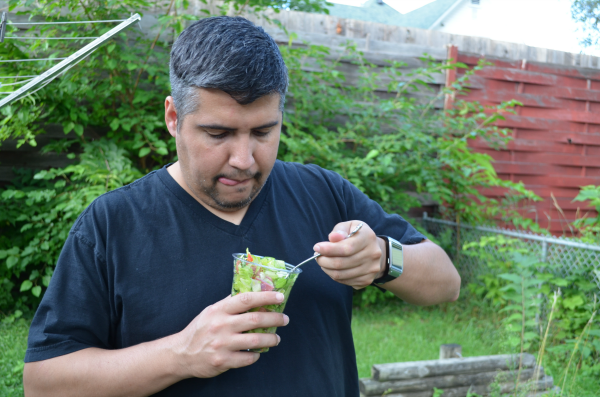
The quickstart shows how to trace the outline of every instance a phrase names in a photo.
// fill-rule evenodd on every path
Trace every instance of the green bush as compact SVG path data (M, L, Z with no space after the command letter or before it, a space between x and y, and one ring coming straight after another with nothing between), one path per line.
M473 151L467 144L470 139L483 138L498 146L507 141L508 133L492 125L517 102L488 107L458 100L453 110L441 111L433 106L444 95L460 91L464 80L437 94L429 101L416 100L411 94L427 88L433 76L455 66L423 58L423 67L404 75L398 62L374 66L349 44L341 54L334 54L324 47L293 43L292 36L289 45L280 47L290 72L289 100L285 113L279 156L283 160L313 163L338 172L390 211L403 213L420 203L411 192L427 195L442 204L442 216L467 222L485 222L500 218L523 226L536 226L517 216L514 203L522 199L537 199L521 185L500 180L494 171L491 157ZM43 170L36 173L20 172L13 184L0 193L2 236L0 240L0 311L25 310L35 307L47 284L69 229L80 212L98 195L128 183L145 173L176 159L174 140L165 128L162 113L164 99L169 93L168 68L168 42L146 37L135 29L129 29L86 59L85 67L77 66L47 88L2 110L0 141L11 138L32 146L46 124L61 124L66 135L73 131L75 138L58 140L45 147L46 151L70 151L73 164L62 169ZM10 6L27 6L30 14L52 20L114 19L127 17L131 11L143 11L154 5L143 0L49 1L10 0ZM73 41L40 40L30 43L11 41L0 47L0 52L5 58L50 57L73 52ZM181 0L164 6L164 15L158 19L160 30L173 38L193 17L181 11L188 5ZM349 85L339 69L342 61L356 64L360 73L357 82ZM15 64L5 63L0 65L2 75L33 74L39 72L32 63L17 71ZM505 200L486 199L478 189L503 186L509 193ZM109 28L103 24L91 24L77 30L78 35L99 36ZM387 295L368 289L358 295L357 302L364 304L384 299ZM69 34L61 25L42 25L38 32L45 36ZM235 9L247 4L236 0L224 4ZM255 10L275 4L256 2ZM388 95L376 94L375 88L388 91ZM318 8L322 1L304 2Z
M600 376L600 322L596 314L599 305L597 301L598 286L589 280L595 264L590 262L574 260L579 266L570 268L570 275L562 277L562 270L542 261L531 255L524 241L499 235L484 237L479 241L465 244L465 254L477 257L482 265L478 280L469 285L470 291L505 314L504 323L510 336L507 341L507 348L546 355L547 359L563 370L555 375L555 380L573 379L577 371L584 376ZM491 250L505 254L501 257L490 254ZM570 361L575 369L569 375L568 370Z
M62 169L55 169L40 171L32 176L30 172L23 173L17 180L17 184L6 189L0 195L2 206L0 213L0 224L8 224L0 240L0 246L9 248L0 250L0 259L4 262L0 269L0 279L3 285L0 289L0 308L13 307L19 309L36 306L43 288L48 286L52 272L70 228L82 211L98 196L108 191L129 183L143 175L134 168L124 149L105 139L83 145L84 151L79 157L79 162Z

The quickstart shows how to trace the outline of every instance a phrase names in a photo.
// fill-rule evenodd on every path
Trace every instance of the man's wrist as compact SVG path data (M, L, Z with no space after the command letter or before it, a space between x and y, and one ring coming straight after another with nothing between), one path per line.
M182 332L180 332L166 337L161 340L164 344L163 346L166 351L165 361L166 359L165 367L169 375L181 380L189 378L193 376L190 372L190 366L186 361L186 344L182 339Z
M377 237L378 242L380 250L381 250L380 265L380 270L374 278L374 280L383 277L386 271L387 267L387 242L383 239L381 237Z
M373 280L374 285L387 283L395 279L401 275L403 271L404 254L402 244L396 240L388 236L382 235L377 236L386 242L386 254L385 269L381 277Z

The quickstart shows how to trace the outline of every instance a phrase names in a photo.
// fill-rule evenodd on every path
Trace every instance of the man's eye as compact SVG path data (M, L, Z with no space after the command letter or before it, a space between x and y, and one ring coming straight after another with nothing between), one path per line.
M209 133L209 136L212 138L217 139L221 139L225 138L228 134L228 132L223 132L221 133Z
M270 132L270 130L264 131L255 131L257 130L253 131L253 134L259 137L263 137L269 134Z

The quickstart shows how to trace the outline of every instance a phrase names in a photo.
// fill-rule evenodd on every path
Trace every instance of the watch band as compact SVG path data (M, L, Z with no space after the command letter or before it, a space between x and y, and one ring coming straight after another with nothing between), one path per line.
M383 276L373 281L373 285L384 284L395 279L401 275L403 271L403 248L401 243L391 237L380 235L379 237L383 239L386 243L386 267Z

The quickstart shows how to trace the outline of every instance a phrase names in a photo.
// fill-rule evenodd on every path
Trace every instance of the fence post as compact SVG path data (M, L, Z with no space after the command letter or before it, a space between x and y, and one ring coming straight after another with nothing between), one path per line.
M542 242L542 246L541 259L540 257L541 262L545 262L547 257L548 242L545 240L543 240Z
M538 293L537 297L540 301L538 305L538 309L535 316L536 325L539 327L541 323L540 314L542 309L542 305L541 300L542 300L543 296L542 293ZM540 262L545 262L547 258L548 244L547 240L542 240L542 249L541 253ZM538 288L541 289L541 284L542 283L538 284ZM543 272L544 268L542 268Z
M440 354L439 358L440 360L444 359L457 358L462 358L462 346L458 344L442 344L444 345L440 345Z

